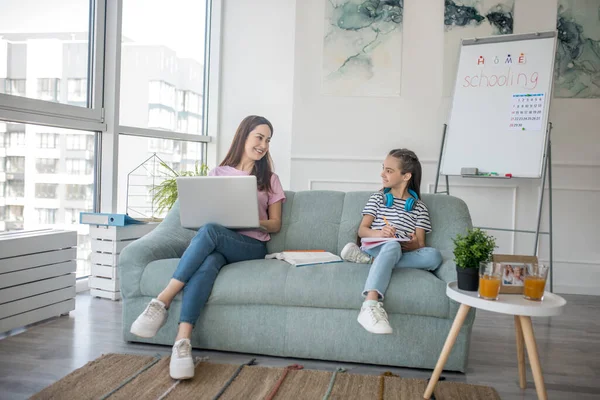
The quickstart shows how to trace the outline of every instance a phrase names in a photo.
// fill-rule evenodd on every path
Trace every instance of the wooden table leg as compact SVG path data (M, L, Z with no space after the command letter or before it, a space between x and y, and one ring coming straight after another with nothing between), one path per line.
M429 399L433 393L436 384L446 363L460 330L471 307L465 304L461 304L446 340L434 370L424 394L424 399Z
M547 394L542 373L541 365L539 360L537 347L532 326L531 318L527 316L519 316L522 329L530 363L538 397L539 400L547 400Z
M526 376L525 359L524 340L523 333L520 321L519 316L515 315L514 320L516 336L516 344L518 364L519 384L521 389L526 389Z

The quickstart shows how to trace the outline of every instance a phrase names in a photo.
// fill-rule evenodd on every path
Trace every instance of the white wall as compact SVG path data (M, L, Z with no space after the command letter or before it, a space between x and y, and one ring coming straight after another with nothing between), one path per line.
M246 101L253 94L235 91L252 74L275 94L289 90L289 74L293 72L293 110L289 113L287 101L278 108L269 103L274 112L282 112L286 124L292 119L290 189L376 190L379 186L379 172L382 159L392 147L409 147L419 155L424 169L422 192L432 192L443 126L446 121L451 99L442 96L443 46L443 0L405 0L402 79L401 98L327 97L320 94L325 5L323 0L302 0L296 6L295 53L281 52L293 34L267 29L260 24L237 26L241 15L226 17L226 33L229 21L243 31L237 37L263 39L258 48L273 46L269 52L282 62L272 68L267 63L267 73L254 66L247 73L237 65L251 52L241 41L227 50L223 65L231 77L226 85L228 97ZM597 206L600 202L599 160L600 144L597 127L600 123L600 99L590 100L553 99L551 111L553 149L555 292L597 294L600 287L600 249L598 245L600 216ZM464 199L469 206L475 226L535 230L539 180L476 181L457 178L450 178L451 193ZM556 29L556 0L516 0L515 17L515 33ZM533 235L494 231L500 246L498 252L529 254L533 248ZM252 13L267 15L263 6L279 6L268 15L278 15L273 21L289 21L293 1L263 2ZM233 131L248 107L238 102L233 106L223 99L222 109L229 111L225 132ZM548 240L543 236L539 258L548 259ZM541 229L548 229L546 219ZM221 149L228 145L222 141Z
M271 145L271 151L275 166L275 170L286 188L290 186L290 171L294 58L294 48L296 0L262 0L258 1L238 0L225 0L223 4L223 19L221 45L221 69L219 122L219 134L217 148L217 159L219 163L226 154L237 127L244 117L251 114L261 115L270 120L274 127L274 133Z

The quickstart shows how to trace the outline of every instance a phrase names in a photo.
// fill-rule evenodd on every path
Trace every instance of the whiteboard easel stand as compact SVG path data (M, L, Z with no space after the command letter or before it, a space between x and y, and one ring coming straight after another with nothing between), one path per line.
M546 141L544 151L544 156L539 197L536 229L535 231L527 230L512 229L485 227L478 227L481 229L488 230L523 233L534 233L535 237L533 255L537 255L539 247L539 234L545 234L549 235L549 263L550 285L550 292L553 292L553 236L552 213L552 187L551 144L551 137L552 123L548 122ZM446 191L438 191L438 187L441 168L441 164L445 143L447 128L447 124L443 124L443 128L442 143L438 163L434 190L434 194L445 194L449 195L450 191L448 175L444 175L446 182ZM542 214L544 193L545 189L546 175L548 179L549 198L548 196L549 229L548 232L540 232ZM462 177L473 178L507 179L501 176L495 177L478 176L462 175Z

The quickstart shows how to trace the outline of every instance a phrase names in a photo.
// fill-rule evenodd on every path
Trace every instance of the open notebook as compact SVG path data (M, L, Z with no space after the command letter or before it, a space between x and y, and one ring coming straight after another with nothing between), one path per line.
M382 245L387 242L394 241L401 242L410 241L410 239L408 238L385 238L373 237L369 237L367 238L362 238L361 241L361 248L362 250L366 250Z
M282 252L269 254L264 258L269 259L278 259L289 263L297 267L310 265L334 263L342 262L342 259L338 256L332 253L323 251L286 251Z

